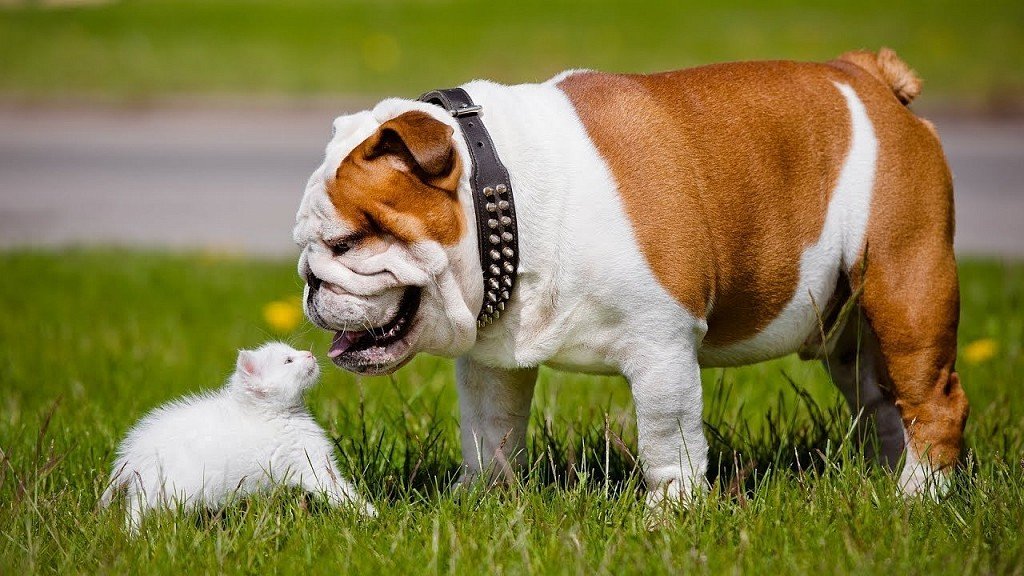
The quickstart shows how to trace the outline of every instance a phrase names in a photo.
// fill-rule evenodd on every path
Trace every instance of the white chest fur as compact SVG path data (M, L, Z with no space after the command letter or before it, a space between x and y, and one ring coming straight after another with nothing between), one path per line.
M557 78L544 84L505 87L479 81L466 87L476 102L484 105L486 121L501 157L509 168L519 212L521 262L519 285L511 307L502 321L482 331L471 356L488 365L503 367L529 366L545 363L561 368L598 373L616 372L626 350L637 340L665 340L674 333L704 330L702 323L675 302L656 280L638 246L608 167L595 148L567 97L555 85Z
M565 95L555 85L559 77L544 84L507 87L479 81L465 86L476 102L484 105L485 118L501 157L509 168L519 210L521 262L519 287L508 312L500 322L482 331L470 356L486 365L508 368L544 364L572 370L602 373L615 372L631 346L639 342L669 342L674 338L702 337L707 325L677 303L659 284L643 256L621 202L614 179ZM833 194L819 240L801 255L799 285L790 302L765 330L748 340L717 349L703 348L698 355L703 366L744 364L781 356L795 351L816 324L815 306L820 308L830 297L841 269L855 261L863 241L869 211L878 144L863 104L849 86L836 84L850 109L853 136L850 149Z

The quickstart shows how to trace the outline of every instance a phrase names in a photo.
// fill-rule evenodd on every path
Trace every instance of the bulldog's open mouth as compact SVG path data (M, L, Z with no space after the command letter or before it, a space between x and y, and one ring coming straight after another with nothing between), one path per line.
M414 325L414 320L421 301L421 288L411 287L405 291L395 316L384 325L365 330L337 331L327 354L336 365L349 370L366 374L386 372L395 368L404 359L409 347L406 337Z

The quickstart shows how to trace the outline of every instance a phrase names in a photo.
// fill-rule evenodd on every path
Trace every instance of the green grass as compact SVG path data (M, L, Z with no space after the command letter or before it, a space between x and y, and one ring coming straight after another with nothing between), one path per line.
M894 481L844 442L850 418L820 366L790 358L749 368L705 371L706 413L714 453L712 494L689 510L653 519L645 512L633 458L637 447L628 390L624 380L543 372L530 433L531 469L521 486L492 492L475 489L458 494L448 488L458 460L457 410L451 362L422 356L392 378L357 378L330 368L308 401L315 415L337 441L342 464L377 505L381 517L367 521L345 511L332 511L293 492L250 498L215 514L154 515L137 538L125 537L118 514L95 509L118 441L129 426L151 407L180 395L219 385L233 366L236 349L271 338L260 313L265 302L296 295L300 287L292 262L262 262L209 257L91 251L0 254L0 569L0 574L69 572L198 574L218 572L291 573L645 573L755 573L1020 574L1024 568L1024 397L1021 386L1024 332L1024 265L975 262L962 265L963 303L962 343L989 337L999 343L995 358L973 364L961 358L960 371L974 408L967 430L968 452L952 493L940 503L897 498ZM325 348L328 335L304 326L286 337L296 345Z
M218 0L158 0L42 9L32 2L0 9L0 92L28 96L93 96L131 99L178 93L413 95L482 76L505 82L536 81L563 69L585 67L618 71L653 71L727 60L777 58L827 60L849 49L892 46L927 80L926 96L997 102L1019 99L1024 95L1024 3L1014 0L967 3L954 0L903 2L872 0L718 2L521 0L516 2L389 0L294 0L289 2Z

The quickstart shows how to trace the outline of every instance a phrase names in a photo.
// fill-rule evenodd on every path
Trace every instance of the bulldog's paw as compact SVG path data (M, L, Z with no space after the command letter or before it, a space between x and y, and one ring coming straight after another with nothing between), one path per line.
M919 497L925 497L937 501L946 495L950 488L949 471L936 470L926 462L921 462L908 451L906 460L898 481L898 489L903 496L908 498Z
M703 477L690 476L688 477L672 478L660 481L648 483L648 491L646 497L646 504L650 510L663 510L675 507L689 508L698 500L706 496L709 486Z
M652 489L648 489L646 496L646 510L644 514L644 524L647 530L652 532L664 529L670 529L677 525L679 513L687 511L698 505L701 500L707 495L709 488L705 480L701 479L688 481L674 479L663 482Z
M456 493L464 493L470 491L480 480L480 474L466 471L463 471L452 485L451 490Z

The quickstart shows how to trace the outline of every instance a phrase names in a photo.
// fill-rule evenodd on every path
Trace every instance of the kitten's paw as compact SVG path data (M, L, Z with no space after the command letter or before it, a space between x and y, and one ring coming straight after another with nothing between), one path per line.
M378 515L376 508L368 501L359 500L354 503L361 514L367 517L372 518L376 518Z

